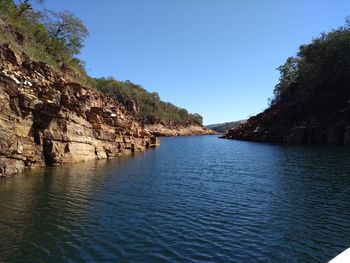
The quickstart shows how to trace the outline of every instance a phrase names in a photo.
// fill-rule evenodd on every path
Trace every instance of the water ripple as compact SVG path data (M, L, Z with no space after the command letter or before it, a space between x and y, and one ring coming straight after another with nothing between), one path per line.
M243 142L219 140L214 136L163 138L161 148L138 155L109 161L90 162L45 169L0 181L0 253L2 260L20 262L209 262L326 262L350 245L350 155L347 147L291 147Z

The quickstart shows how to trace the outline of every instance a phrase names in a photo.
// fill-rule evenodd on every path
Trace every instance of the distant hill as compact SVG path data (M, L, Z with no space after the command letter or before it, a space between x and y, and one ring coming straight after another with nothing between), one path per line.
M227 122L225 123L213 124L205 126L207 128L215 131L221 133L225 133L232 128L234 128L240 125L241 124L246 122L246 120L238 120L240 121Z

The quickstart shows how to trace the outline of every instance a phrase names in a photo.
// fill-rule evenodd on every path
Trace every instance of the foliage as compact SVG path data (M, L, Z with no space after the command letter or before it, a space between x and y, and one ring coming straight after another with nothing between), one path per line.
M87 29L81 20L68 11L60 12L49 11L46 15L44 22L43 22L48 31L49 36L53 39L61 41L64 45L69 51L72 55L79 54L80 50L83 46L83 41L88 35L88 31Z
M202 124L202 117L198 114L189 114L186 109L180 108L170 103L161 101L159 95L155 92L149 93L141 86L128 81L122 82L109 77L110 78L103 78L95 79L97 85L97 89L105 94L116 98L123 103L127 104L128 100L133 100L137 102L140 108L137 116L140 121L151 124L159 122L165 123L184 124L188 124L193 123L198 124Z
M44 62L57 69L62 71L74 80L85 86L96 88L106 94L114 97L126 105L129 100L135 100L139 105L140 110L137 115L140 121L147 123L152 123L161 122L165 123L186 124L191 123L202 124L202 117L197 114L189 114L186 109L179 108L170 103L162 102L156 92L150 93L140 86L128 81L122 82L109 78L93 79L86 74L84 62L73 56L79 53L88 32L82 21L69 12L55 12L49 11L41 12L33 10L30 0L19 0L15 2L12 0L0 0L0 42L9 42L13 48L20 52L24 52L33 59ZM41 3L44 0L36 0Z
M276 69L280 71L280 74L279 83L275 86L274 93L275 98L278 99L282 97L290 88L293 85L297 82L298 77L299 63L300 59L295 57L289 57L285 63Z
M321 93L342 89L350 84L350 18L347 18L345 25L328 33L322 33L319 37L314 39L310 44L300 46L299 51L296 57L289 57L284 65L280 66L278 69L280 72L280 79L274 90L274 97L271 103L273 105L282 100L291 96L297 96L301 98L305 98Z
M86 74L85 70L82 66L82 63L77 63L77 59L73 55L79 53L79 50L87 33L86 29L83 25L77 26L78 29L74 31L72 27L65 29L66 34L53 37L48 29L54 22L53 18L49 19L47 13L45 13L33 10L30 1L18 1L17 4L11 0L0 0L0 32L0 40L2 43L6 42L11 44L12 48L19 52L24 52L33 59L47 63L54 68L63 70L74 80L81 83L85 83L89 78ZM76 21L79 25L80 20L72 16L71 20ZM72 36L81 30L81 35ZM75 38L79 38L78 42Z

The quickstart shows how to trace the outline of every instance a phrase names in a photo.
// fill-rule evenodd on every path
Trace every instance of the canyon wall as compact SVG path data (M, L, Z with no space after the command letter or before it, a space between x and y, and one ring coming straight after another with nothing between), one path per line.
M120 103L93 90L72 82L62 74L58 73L43 63L32 61L24 54L15 54L8 45L1 45L0 50L0 175L4 176L16 174L27 168L81 161L110 158L118 156L126 152L140 151L159 145L159 139L148 131L143 125L137 122L132 114Z

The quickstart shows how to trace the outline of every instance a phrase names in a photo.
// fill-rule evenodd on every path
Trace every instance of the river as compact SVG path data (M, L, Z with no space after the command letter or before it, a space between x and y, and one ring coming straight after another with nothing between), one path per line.
M160 148L108 161L87 162L51 168L44 168L9 178L0 178L0 253L2 261L33 262L280 262L326 262L350 246L350 152L348 147L317 146L285 146L218 139L215 135L190 137L162 138Z

